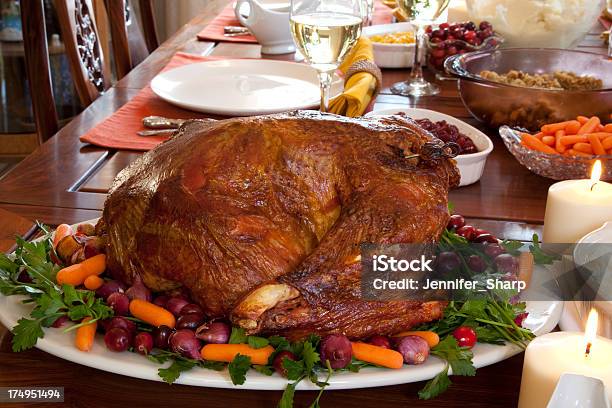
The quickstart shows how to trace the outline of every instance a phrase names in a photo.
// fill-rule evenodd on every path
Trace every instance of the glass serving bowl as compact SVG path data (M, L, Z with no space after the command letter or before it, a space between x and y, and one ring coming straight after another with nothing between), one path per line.
M559 122L576 118L579 115L600 117L602 123L610 122L610 109L612 102L612 60L605 55L573 50L522 48L502 48L495 50L489 50L474 52L448 57L445 62L445 68L447 72L459 78L458 87L461 98L465 106L474 117L492 127L506 125L525 128L534 131L538 130L543 124ZM551 73L555 71L568 71L600 78L603 82L603 90L576 91L522 87L490 81L478 76L482 69L502 73L515 70L531 73Z
M433 42L428 38L426 43L427 55L427 67L435 73L437 79L454 79L454 77L446 73L444 66L446 59L458 53L463 54L474 51L497 50L505 39L496 33L492 36L488 37L479 45L474 45L465 41L456 39L452 40L446 40L439 42ZM451 54L447 53L451 47L455 47Z
M590 178L590 173L595 160L600 160L602 164L602 171L601 180L606 181L612 180L612 155L604 155L587 157L585 156L569 156L550 154L537 151L528 148L522 145L519 131L507 126L503 126L499 128L499 133L506 147L519 162L531 171L541 176L557 180L580 179L586 179Z

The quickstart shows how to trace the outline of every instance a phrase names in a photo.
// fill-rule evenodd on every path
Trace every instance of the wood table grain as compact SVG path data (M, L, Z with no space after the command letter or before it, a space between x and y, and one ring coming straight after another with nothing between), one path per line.
M259 45L228 43L216 44L197 41L194 36L215 16L206 13L196 17L162 45L144 61L0 181L0 244L2 249L8 249L13 234L28 235L35 219L49 224L74 223L100 216L108 188L117 173L142 153L112 150L82 144L78 137L114 112L138 93L163 67L176 51L205 55L262 58ZM108 407L120 404L127 407L231 407L235 406L266 407L275 406L280 397L281 392L214 389L162 384L108 373L68 362L35 349L16 355L10 351L11 334L0 325L0 386L64 386L66 395L65 407ZM450 197L457 211L467 216L470 222L506 238L528 240L534 232L540 232L544 214L546 192L551 181L533 174L524 168L508 153L493 129L488 129L472 119L460 100L454 81L441 82L442 92L439 96L414 99L391 95L388 86L407 77L407 70L385 70L383 74L383 91L376 100L375 109L414 107L433 109L455 116L483 130L494 140L495 148L488 161L483 177L479 183L452 191ZM322 400L323 407L375 406L380 407L515 407L518 399L522 362L522 354L479 370L477 377L452 377L454 384L443 396L431 401L420 401L416 396L423 383L366 389L326 392ZM601 53L606 52L594 29L581 44L581 49ZM314 392L297 392L295 406L308 406L314 398ZM293 54L274 58L294 60Z

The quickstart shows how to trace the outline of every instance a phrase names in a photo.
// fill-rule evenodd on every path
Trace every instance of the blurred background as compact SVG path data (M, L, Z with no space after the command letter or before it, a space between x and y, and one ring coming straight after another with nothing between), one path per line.
M31 97L25 73L25 60L21 14L22 2L33 0L0 0L0 178L14 165L34 150L38 145L32 109ZM44 0L45 22L52 84L56 107L61 127L82 110L83 106L76 92L53 0ZM163 42L194 16L204 11L214 15L227 4L227 0L151 0L158 42ZM116 81L117 75L115 65L108 17L104 0L90 0L95 13L96 23L105 57L104 63L112 74L112 81ZM134 22L141 21L140 1L126 2L135 14Z

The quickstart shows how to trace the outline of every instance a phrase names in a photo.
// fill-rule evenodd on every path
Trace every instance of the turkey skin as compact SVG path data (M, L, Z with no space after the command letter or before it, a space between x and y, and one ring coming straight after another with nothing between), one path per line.
M448 189L458 184L459 174L453 159L425 157L426 147L440 142L409 119L401 117L351 119L309 111L216 121L200 120L186 122L173 138L147 153L117 175L96 230L106 238L108 263L112 274L130 282L138 275L153 291L187 290L194 301L200 304L210 318L225 318L253 333L275 333L298 339L308 334L342 333L354 339L397 332L441 317L444 303L407 301L381 302L361 300L359 250L361 243L436 242L448 221Z

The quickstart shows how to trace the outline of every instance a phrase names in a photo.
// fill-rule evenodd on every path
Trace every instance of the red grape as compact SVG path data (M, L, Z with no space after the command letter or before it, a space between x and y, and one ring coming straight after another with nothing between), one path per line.
M518 273L519 264L517 258L509 254L505 253L497 256L494 260L496 266L498 270L503 273L514 275Z
M449 229L453 229L457 230L465 225L465 221L464 217L458 214L455 214L451 216L447 225L448 230Z
M465 347L472 348L476 344L477 340L477 336L475 332L471 327L465 326L459 326L453 333L453 335L457 341L458 345L461 347Z
M385 336L379 335L374 335L368 340L368 344L369 343L376 346L381 347L388 349L391 349L391 344L389 338Z
M481 257L477 255L470 255L466 261L469 268L473 271L477 273L481 273L485 270L487 265Z
M165 308L169 311L175 316L177 317L180 315L182 308L188 304L190 303L186 300L180 297L171 297L167 302Z
M488 233L484 233L486 234L481 234L476 236L473 241L477 243L483 243L487 242L492 243L497 243L498 239L492 235Z
M165 295L160 295L156 297L155 297L153 301L154 304L163 308L165 308L167 303L169 299L169 296Z
M109 280L104 283L101 287L96 290L96 296L103 298L106 301L112 293L119 292L124 293L124 285L117 281L113 280Z
M155 347L162 349L167 349L169 346L169 338L174 331L168 326L163 325L154 329L152 333Z
M106 328L107 331L113 328L120 328L125 330L129 333L131 338L137 330L137 325L132 321L124 317L120 316L116 316L111 318L109 322L107 323Z
M231 329L229 325L225 323L221 322L212 322L211 324L205 325L200 326L196 331L196 337L202 340L207 343L220 344L224 344L228 342L231 333Z
M170 336L169 341L170 348L176 353L178 353L185 357L198 360L201 359L200 351L201 347L201 343L195 336L194 330L182 329L176 331Z
M105 344L109 350L117 352L122 352L128 349L130 342L130 335L126 330L116 327L107 331L104 337Z
M282 363L285 358L293 361L297 361L297 358L294 353L284 350L276 354L276 356L274 357L272 365L277 372L286 377L288 371L284 367Z
M443 273L447 273L451 272L456 269L461 265L461 260L457 254L453 252L448 251L444 251L439 253L436 259L436 271Z
M470 225L464 225L464 226L457 229L456 233L460 236L464 238L469 241L472 241L476 236L474 227Z
M200 313L191 313L187 314L181 314L176 321L176 329L185 329L196 330L204 321L204 315Z
M130 302L128 297L124 293L116 292L109 295L107 299L107 303L114 311L115 315L121 316L125 316L129 314L129 304Z
M134 341L134 347L137 352L144 355L150 353L153 348L153 338L151 334L147 332L140 332L135 336Z
M204 313L203 309L198 305L194 303L189 303L182 308L180 312L181 316L183 314L198 313L203 315Z

